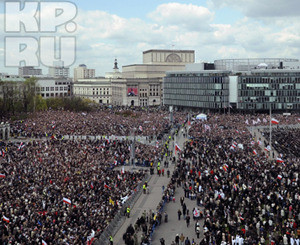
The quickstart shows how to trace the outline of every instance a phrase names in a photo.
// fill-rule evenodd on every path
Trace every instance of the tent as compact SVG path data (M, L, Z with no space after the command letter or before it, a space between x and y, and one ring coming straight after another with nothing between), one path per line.
M200 114L196 116L196 119L204 121L205 120L207 120L207 115L203 114Z

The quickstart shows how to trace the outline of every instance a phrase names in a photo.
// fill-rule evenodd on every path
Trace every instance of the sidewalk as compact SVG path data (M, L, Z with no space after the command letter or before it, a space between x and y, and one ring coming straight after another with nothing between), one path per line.
M131 209L130 218L127 218L124 223L118 231L114 237L114 244L124 244L123 238L123 234L125 233L127 228L130 224L134 225L139 217L140 217L145 209L148 213L150 209L151 210L156 210L157 207L162 198L162 188L163 184L166 187L169 183L171 178L167 178L166 170L169 169L171 174L170 175L171 177L174 170L175 166L174 164L169 163L169 168L165 169L165 176L158 176L155 170L155 174L150 177L152 178L148 181L148 185L150 190L150 194L142 194L134 205ZM180 132L176 142L179 146L183 148L184 141ZM171 141L169 145L172 146L175 144ZM156 230L154 233L155 234Z

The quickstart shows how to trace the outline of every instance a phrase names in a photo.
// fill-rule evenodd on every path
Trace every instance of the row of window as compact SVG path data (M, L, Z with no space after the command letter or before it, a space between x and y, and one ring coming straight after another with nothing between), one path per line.
M37 87L36 91L43 91L41 92L46 91L68 91L68 87L41 87L39 88Z
M275 83L300 83L300 76L297 77L293 76L294 77L289 76L287 77L240 77L239 79L239 83Z
M187 101L185 100L192 101L196 101L209 102L213 102L228 103L228 96L206 96L188 95L184 95L176 96L178 95L165 94L164 97L164 99L168 99L182 101Z
M183 94L192 95L196 95L203 96L207 95L212 96L228 96L229 94L229 90L205 90L187 89L177 89L173 88L175 89L165 89L165 93L163 94L174 94L179 95L179 96Z
M164 102L165 105L183 106L188 107L193 107L206 108L215 109L219 109L223 108L221 104L211 102L195 101L185 101L179 100L173 99L175 100L165 99Z
M264 90L266 91L260 90L240 90L239 92L239 96L275 96L281 97L294 96L300 96L300 90L289 90L280 91L273 90L275 91L269 90Z
M269 104L259 103L242 103L244 104L239 104L239 109L250 110L256 110L254 109L261 110L267 110L271 107L270 106ZM276 104L272 104L272 110L293 109L300 109L300 104L296 104L286 103L287 104L282 103L278 103Z

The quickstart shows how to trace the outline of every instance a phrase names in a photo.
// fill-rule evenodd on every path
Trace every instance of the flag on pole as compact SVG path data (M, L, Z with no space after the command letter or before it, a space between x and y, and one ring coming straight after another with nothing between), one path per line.
M239 216L240 220L244 221L244 219L240 213L240 218Z
M282 175L278 175L277 178L277 179L281 180L282 179Z
M281 158L277 158L276 161L278 163L283 163L284 162Z
M8 217L7 219L7 217L3 215L3 221L7 222L8 224L10 221Z
M271 120L272 125L273 124L279 124L279 121L277 119L273 118Z
M95 233L93 229L91 235L87 237L87 245L91 245L93 242L95 238Z
M255 155L257 155L257 152L254 148L253 153Z
M177 153L177 151L181 151L181 148L177 145L179 144L175 144L175 153Z
M67 204L71 205L71 200L67 198L63 198L63 202Z
M43 239L42 241L42 245L47 245L47 244Z
M4 174L0 173L0 178L5 178L7 176Z
M125 170L124 165L121 170L121 174L124 174L125 172Z
M271 146L269 144L266 148L265 146L265 151L269 152L270 150L271 152Z
M111 187L109 186L105 183L104 182L104 187L111 190Z
M18 150L21 150L24 146L23 142L21 142L18 148Z
M259 140L257 141L258 145L262 145L262 141Z
M214 177L215 181L218 181L218 177L215 175Z
M139 129L142 133L143 131L143 130L142 126L139 126Z

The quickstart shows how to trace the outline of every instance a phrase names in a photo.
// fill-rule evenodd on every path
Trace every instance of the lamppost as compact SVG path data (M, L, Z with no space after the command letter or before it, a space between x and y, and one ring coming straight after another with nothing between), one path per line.
M135 169L135 165L134 161L135 157L135 144L136 138L135 134L136 128L133 128L131 132L132 137L133 135L132 139L130 156L130 161L132 169L133 170Z

